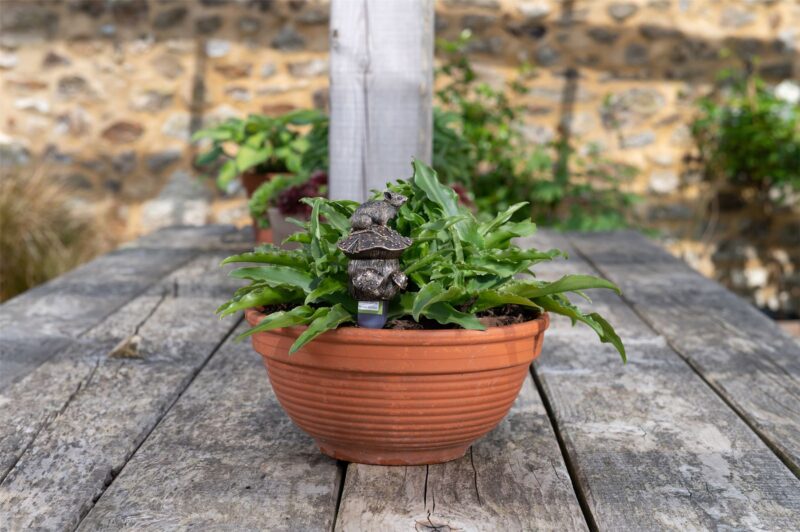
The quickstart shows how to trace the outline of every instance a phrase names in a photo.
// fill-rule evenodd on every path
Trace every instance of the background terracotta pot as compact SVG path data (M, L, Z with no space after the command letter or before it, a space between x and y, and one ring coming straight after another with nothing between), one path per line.
M281 172L271 172L261 173L253 171L248 171L240 176L241 182L246 192L248 198L250 198L258 187L265 182L271 180L273 176L274 176Z
M323 453L338 459L368 464L405 465L438 463L462 457L472 442L494 428L508 412L528 374L530 362L540 353L549 318L546 314L537 319L521 324L478 331L458 329L414 331L365 329L346 327L325 333L291 356L287 350L305 327L293 327L252 335L253 346L263 357L277 398L292 420L315 439ZM256 309L246 311L247 320L254 326L264 316Z
M248 198L252 197L253 194L260 185L269 180L271 174L258 173L250 171L240 175L241 182L246 192Z
M292 242L280 244L287 238L294 233L302 230L298 226L287 221L288 217L282 214L278 208L270 207L268 210L268 215L272 232L273 243L285 249L298 249L300 244ZM289 217L299 219L304 219L303 215L294 215Z
M270 228L262 228L258 226L257 222L253 222L254 237L256 244L273 243L274 241L273 234L273 230Z

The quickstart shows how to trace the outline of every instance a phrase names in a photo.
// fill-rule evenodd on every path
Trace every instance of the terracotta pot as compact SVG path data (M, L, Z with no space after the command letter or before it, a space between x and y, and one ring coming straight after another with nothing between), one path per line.
M249 199L258 187L265 182L269 181L276 175L281 174L286 175L290 173L286 172L268 172L260 173L253 171L248 171L241 175L240 179Z
M301 230L298 226L287 221L287 217L281 213L279 209L272 207L268 209L268 215L272 232L273 242L281 247L285 249L298 249L300 244L292 242L281 244L286 238ZM302 215L288 216L297 219L303 219Z
M273 232L271 228L262 228L254 221L253 225L254 235L254 239L257 244L272 243L274 242L273 236Z
M293 421L316 440L322 452L336 459L369 464L410 465L439 463L461 457L475 440L492 430L508 412L528 374L530 362L540 353L549 318L546 313L537 319L521 324L478 331L458 329L438 330L380 330L345 327L324 333L290 357L288 349L305 327L292 327L252 335L253 347L263 356L276 397ZM251 325L257 324L265 315L251 308L245 315Z

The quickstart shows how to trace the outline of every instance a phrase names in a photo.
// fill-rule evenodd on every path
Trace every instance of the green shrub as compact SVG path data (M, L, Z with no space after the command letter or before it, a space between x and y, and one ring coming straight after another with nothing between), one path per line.
M530 220L510 221L514 213L525 207L525 203L515 204L488 221L478 221L470 211L459 203L453 190L439 182L433 169L415 161L413 178L389 185L389 189L409 198L399 210L394 225L398 232L414 240L401 259L401 269L409 278L407 291L390 303L389 318L408 318L420 323L450 324L468 329L485 329L477 317L491 309L503 309L509 305L567 316L574 322L581 321L593 329L602 341L613 344L625 360L624 346L610 324L597 313L585 314L564 295L569 291L583 296L582 290L592 288L618 289L612 282L586 275L567 275L554 282L517 278L518 274L531 274L535 264L564 255L557 250L522 249L511 243L512 238L531 235L536 227ZM305 198L313 212L304 230L289 238L303 245L299 250L284 251L270 245L259 247L253 252L229 257L224 263L240 262L258 264L235 269L231 276L249 280L250 284L238 290L217 312L224 316L247 308L279 304L290 309L272 312L244 335L294 325L308 326L291 348L292 353L323 332L356 320L357 304L348 293L347 258L336 246L350 231L349 219L359 204L351 201Z
M193 137L193 141L208 139L212 142L209 149L196 158L197 166L218 166L217 185L222 189L226 189L230 182L247 171L254 170L260 173L277 173L284 172L302 174L327 165L327 117L320 111L308 109L295 111L274 118L255 114L250 115L245 119L232 118L215 126L198 131ZM319 145L324 139L324 148Z
M442 109L436 109L434 115L433 166L440 170L443 181L463 183L471 192L479 211L489 213L523 201L530 202L529 210L517 212L517 219L530 217L540 225L567 230L609 230L630 226L629 207L639 199L636 195L622 191L619 186L636 175L635 168L605 159L596 147L589 146L587 156L577 157L573 146L561 140L546 146L532 146L522 133L522 109L510 103L506 90L520 94L527 90L522 81L518 80L499 90L479 80L465 51L470 35L466 31L458 41L439 41L439 47L447 59L437 72L449 81L435 94ZM523 78L531 69L522 67Z
M718 184L727 183L754 189L759 193L759 201L769 199L771 190L778 202L783 202L789 191L800 192L800 107L796 103L784 101L758 75L745 71L723 71L718 85L709 95L699 100L697 116L691 124L691 129L706 176L711 181Z

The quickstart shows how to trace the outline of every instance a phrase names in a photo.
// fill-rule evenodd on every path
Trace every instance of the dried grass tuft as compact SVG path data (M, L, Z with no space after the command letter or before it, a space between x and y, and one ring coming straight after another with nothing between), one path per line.
M44 282L88 260L104 249L94 218L76 211L68 202L70 195L65 187L56 183L41 170L26 174L19 170L11 171L4 169L0 178L0 301L8 299L34 286Z

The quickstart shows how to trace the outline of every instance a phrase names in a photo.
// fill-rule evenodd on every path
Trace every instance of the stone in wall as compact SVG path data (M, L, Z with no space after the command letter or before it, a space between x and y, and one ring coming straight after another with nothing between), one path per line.
M518 3L517 10L524 22L528 23L540 21L551 13L551 7L547 2L541 1L523 1Z
M224 63L215 65L214 69L225 77L231 79L248 78L252 70L252 63L248 62L240 62L238 63Z
M656 133L650 130L646 130L644 131L622 135L620 138L620 147L624 149L641 148L651 145L656 141Z
M655 170L650 174L649 183L650 190L657 194L669 194L675 192L678 188L680 184L680 176L673 170L664 169L662 170Z
M290 25L285 25L272 40L271 43L272 47L284 51L294 51L303 49L305 46L305 39Z
M153 58L150 63L150 66L161 76L168 79L176 79L180 78L184 75L185 71L179 58L170 53L164 53Z
M211 211L210 204L210 195L207 189L201 185L193 175L185 171L176 171L170 178L167 185L157 197L144 203L142 207L141 218L141 229L146 233L172 225L201 225L206 224Z
M601 111L605 125L610 128L623 128L640 124L661 111L666 104L666 100L662 93L656 89L635 87L609 95Z
M221 39L210 39L206 42L205 51L207 56L211 58L217 58L226 56L231 51L231 44L229 41Z
M149 12L149 3L145 0L116 0L110 3L111 12L115 21L119 23L128 24L133 24L141 22L147 19Z
M223 20L221 16L217 15L211 15L198 18L195 23L196 32L201 35L210 35L215 33L221 29L223 25Z
M70 99L80 97L94 97L94 92L89 83L84 77L77 75L67 75L59 79L57 83L57 92L60 97Z
M130 106L132 110L144 112L157 112L172 107L174 100L174 93L170 91L146 90L135 94L131 100Z
M161 133L168 137L186 142L190 141L191 119L190 113L184 112L174 112L165 118L161 127Z
M114 144L128 144L134 142L143 134L144 130L143 126L139 123L128 121L118 121L111 124L104 129L101 134L102 138Z
M304 9L296 18L297 22L304 25L318 25L327 24L329 21L329 7L323 7L318 6Z
M328 60L316 59L299 62L292 62L288 64L289 73L293 76L303 78L320 76L328 74Z
M131 174L136 169L137 155L135 151L129 150L115 154L110 157L110 165L115 174L123 177Z
M146 166L149 171L157 174L161 173L182 159L182 150L178 149L172 149L154 153L148 156L146 160Z
M71 64L70 60L62 55L56 53L52 51L48 51L44 57L42 61L42 68L47 69L59 67L69 66Z

